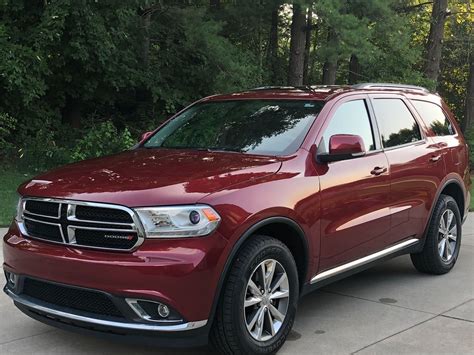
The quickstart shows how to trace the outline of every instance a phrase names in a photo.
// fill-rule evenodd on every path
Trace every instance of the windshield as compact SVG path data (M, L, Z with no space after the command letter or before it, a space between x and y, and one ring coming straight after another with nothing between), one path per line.
M218 101L196 104L170 121L151 137L143 146L147 148L195 149L232 151L252 154L271 155L287 155L295 152L300 146L309 128L324 105L323 101L281 100L237 100L233 101Z

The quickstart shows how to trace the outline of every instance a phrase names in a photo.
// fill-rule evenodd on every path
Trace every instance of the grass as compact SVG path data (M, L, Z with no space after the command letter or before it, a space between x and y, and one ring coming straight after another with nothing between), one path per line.
M15 213L17 198L16 190L19 185L24 181L30 178L32 176L28 174L23 174L18 172L12 171L7 171L0 174L0 226L7 226L10 224ZM471 186L471 193L470 210L474 212L474 182ZM472 179L474 180L474 175Z
M30 178L32 176L28 174L24 174L14 171L5 171L0 174L0 226L8 226L11 222L14 216L16 208L17 200L16 188L24 181Z

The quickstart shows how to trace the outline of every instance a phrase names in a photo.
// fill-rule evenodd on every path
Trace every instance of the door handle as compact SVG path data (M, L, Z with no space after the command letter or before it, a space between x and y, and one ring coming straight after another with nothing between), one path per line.
M430 159L431 162L436 162L440 160L441 156L442 155L434 155L436 156L432 156Z
M386 172L387 172L387 168L385 167L375 167L371 172L371 174L377 176L382 174Z

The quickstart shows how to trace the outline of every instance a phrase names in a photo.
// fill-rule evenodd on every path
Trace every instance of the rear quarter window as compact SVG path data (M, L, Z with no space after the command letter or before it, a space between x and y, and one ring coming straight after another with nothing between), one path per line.
M428 127L432 132L436 136L442 136L453 135L456 133L454 128L442 109L442 108L435 104L430 102L417 100L410 100L419 114Z

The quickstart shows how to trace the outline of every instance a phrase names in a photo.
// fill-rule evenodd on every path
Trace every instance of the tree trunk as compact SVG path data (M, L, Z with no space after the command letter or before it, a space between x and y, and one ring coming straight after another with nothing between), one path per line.
M271 77L271 83L276 84L278 80L278 45L279 37L278 33L279 19L279 5L275 3L275 7L272 9L271 18L271 25L269 39L268 62L270 63Z
M434 0L431 18L431 22L429 36L426 45L425 54L424 73L427 78L436 82L437 84L440 68L440 64L445 23L447 12L448 0Z
M62 121L67 124L71 127L77 129L81 127L81 106L79 101L67 95L66 101L66 105L62 110Z
M293 12L291 30L290 51L290 55L288 77L288 85L293 86L299 86L303 85L304 57L305 45L306 39L305 30L306 16L299 4L293 4Z
M469 76L467 84L466 99L465 116L462 127L464 133L473 128L474 116L474 55L472 52L470 55L470 63Z
M330 54L326 60L323 67L323 74L322 83L325 85L334 85L336 82L337 66L338 68L337 58L337 54ZM337 48L337 36L334 30L329 27L327 45L333 48Z
M358 59L356 55L352 54L350 60L349 64L348 83L351 84L355 84L361 80L361 67Z
M142 24L142 33L143 37L142 42L143 40L142 47L142 60L144 67L144 68L148 68L149 64L149 60L150 40L150 36L149 31L151 22L151 18L152 12L148 11L143 14L141 18Z
M306 41L305 45L304 64L303 78L303 82L305 85L309 85L309 74L310 52L311 45L312 25L312 15L313 17L312 9L310 6L308 9L306 27Z
M219 10L220 8L221 3L220 0L210 0L210 8L212 9Z

